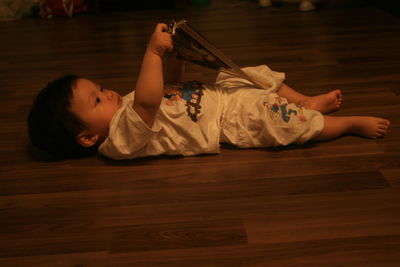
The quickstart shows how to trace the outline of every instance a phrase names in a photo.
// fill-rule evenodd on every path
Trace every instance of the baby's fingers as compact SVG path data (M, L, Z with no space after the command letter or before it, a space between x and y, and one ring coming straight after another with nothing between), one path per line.
M166 24L162 23L159 23L156 25L155 32L163 32L167 31L168 27Z
M172 38L169 36L168 36L165 41L165 47L168 52L172 52L173 50L173 45Z

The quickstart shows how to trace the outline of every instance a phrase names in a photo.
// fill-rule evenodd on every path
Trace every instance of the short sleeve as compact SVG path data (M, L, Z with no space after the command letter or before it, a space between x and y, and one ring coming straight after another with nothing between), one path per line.
M156 118L151 128L146 124L136 112L131 105L126 105L116 112L110 124L109 134L105 141L100 145L99 150L100 153L108 157L115 159L128 159L132 158L142 150L143 150L153 136L160 131L161 127L159 122Z

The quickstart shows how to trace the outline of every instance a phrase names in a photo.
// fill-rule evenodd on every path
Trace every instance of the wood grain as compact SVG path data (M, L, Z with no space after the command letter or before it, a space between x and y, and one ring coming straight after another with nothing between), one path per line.
M49 20L30 18L0 23L0 88L2 101L0 110L0 266L266 266L398 266L400 259L400 94L400 19L361 1L327 1L317 12L299 13L294 5L287 4L261 9L255 0L218 0L206 7L196 8L181 1L171 10L134 10L96 13ZM224 144L220 154L189 157L153 157L127 161L114 161L98 156L77 160L55 161L31 146L27 136L25 119L34 96L49 81L58 76L73 73L89 78L123 94L130 92L134 86L146 44L156 22L167 21L172 18L188 20L226 54L240 65L268 64L271 68L286 73L286 83L305 94L313 95L340 88L344 95L343 107L331 115L373 115L388 118L391 122L390 131L384 139L371 140L348 135L331 141L278 148L241 150ZM184 77L212 83L217 73L190 64Z

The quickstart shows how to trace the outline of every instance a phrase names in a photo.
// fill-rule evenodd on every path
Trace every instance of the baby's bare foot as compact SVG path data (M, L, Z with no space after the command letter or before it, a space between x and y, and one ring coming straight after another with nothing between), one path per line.
M304 100L303 106L306 108L316 110L321 112L322 113L328 113L333 111L337 109L341 106L342 102L342 95L341 91L338 89L332 91L328 93L310 97L305 101Z
M390 123L388 120L382 118L362 116L353 116L355 117L351 117L352 121L352 132L355 134L363 136L369 138L374 139L381 138L385 136L388 130Z

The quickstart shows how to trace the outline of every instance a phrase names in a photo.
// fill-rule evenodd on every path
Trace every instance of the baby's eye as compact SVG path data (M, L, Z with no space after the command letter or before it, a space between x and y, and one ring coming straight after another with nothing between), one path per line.
M99 97L96 97L96 104L100 103L101 101Z

